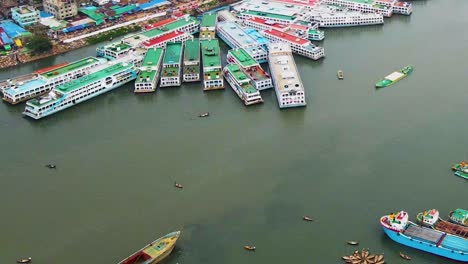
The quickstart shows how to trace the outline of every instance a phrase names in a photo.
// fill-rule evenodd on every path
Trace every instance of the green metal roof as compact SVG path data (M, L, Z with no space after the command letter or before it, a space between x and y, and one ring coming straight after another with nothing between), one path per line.
M184 61L199 61L200 59L200 44L199 39L195 38L192 40L187 40L185 43L184 57Z
M149 38L153 38L163 34L165 32L157 28L154 28L156 29L152 29L144 32L141 34Z
M255 11L251 10L249 10L241 13L246 14L248 14L256 16L260 16L270 18L275 18L285 20L293 20L297 18L293 16L291 16L283 15L270 13L264 12Z
M161 57L163 53L163 49L161 48L152 48L148 50L142 63L142 67L146 67L157 66L157 64L160 60ZM152 70L148 69L144 71L143 70L141 71L140 72L137 78L137 82L141 82L145 82L148 77L150 81L153 81L157 72L157 70ZM144 80L140 81L140 79Z
M453 212L452 217L456 219L463 220L467 219L468 213L468 211L463 209L457 209Z
M192 17L190 17L186 20L187 19L180 19L178 20L163 26L159 28L160 30L167 31L171 31L182 27L191 23L197 23L198 25L199 21L198 20Z
M202 18L202 20L201 27L214 27L216 26L217 14L218 13L214 12L212 13L205 13Z
M93 57L89 57L85 58L69 64L63 67L55 69L45 73L44 73L40 75L46 78L51 78L56 76L59 75L65 74L71 71L88 66L99 61L97 58Z
M180 42L171 42L166 44L166 50L164 58L164 64L175 64L180 63L180 60L182 56L182 43Z
M374 0L349 0L352 2L358 3L369 4L373 4Z
M68 93L99 80L106 78L122 71L126 69L129 69L133 67L133 64L127 63L126 64L122 63L119 63L108 67L104 69L90 74L73 81L64 84L57 87L56 90L64 93Z
M220 52L219 43L217 38L209 40L204 40L200 41L201 43L201 49L203 62L203 66L206 67L221 67Z
M258 91L249 83L251 82L245 82L246 80L249 80L247 76L240 68L237 64L230 64L226 66L228 70L235 79L241 82L244 81L244 82L245 83L240 84L240 85L245 92L248 93L254 93Z
M228 51L228 53L236 59L244 68L256 65L258 65L258 62L253 59L244 49L240 48L238 49L233 49Z

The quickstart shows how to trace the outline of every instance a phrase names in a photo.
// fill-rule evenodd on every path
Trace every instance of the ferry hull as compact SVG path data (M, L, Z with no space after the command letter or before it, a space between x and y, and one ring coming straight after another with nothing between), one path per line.
M383 230L389 238L390 237L393 241L401 244L437 255L442 256L447 258L464 262L468 262L468 254L463 255L456 251L453 251L446 248L437 247L435 243L430 243L420 240L413 239L405 235L382 226Z

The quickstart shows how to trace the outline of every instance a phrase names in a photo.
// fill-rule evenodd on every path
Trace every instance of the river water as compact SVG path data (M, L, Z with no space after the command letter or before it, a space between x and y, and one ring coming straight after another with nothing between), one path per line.
M13 263L17 258L31 256L35 263L115 263L156 238L175 230L182 230L182 235L174 252L165 263L237 264L242 263L341 263L340 257L355 250L345 242L354 239L374 253L384 252L388 263L403 263L398 254L401 250L413 257L412 263L453 263L447 260L397 244L385 236L378 223L380 216L403 208L412 214L431 208L438 208L444 217L454 208L468 208L467 182L453 175L449 168L456 161L467 159L468 107L466 84L468 37L466 33L468 2L463 0L443 1L413 1L415 13L409 17L395 15L380 26L326 30L325 46L327 57L321 62L295 57L306 88L308 107L279 111L273 89L262 93L265 104L245 108L232 90L203 92L200 83L158 90L155 94L135 95L131 84L37 122L21 116L24 105L14 106L0 104L1 165L0 174L0 263ZM39 68L96 54L94 46L63 55L2 71L0 79L27 73ZM377 80L407 64L415 65L415 73L393 86L378 91L373 88ZM336 80L336 72L339 68L345 72L345 81ZM256 253L243 251L243 245L256 245ZM198 119L198 112L211 112L210 118ZM314 216L315 222L302 222L302 215ZM49 170L43 166L51 162L57 164L57 170ZM174 180L185 185L183 190L173 188Z

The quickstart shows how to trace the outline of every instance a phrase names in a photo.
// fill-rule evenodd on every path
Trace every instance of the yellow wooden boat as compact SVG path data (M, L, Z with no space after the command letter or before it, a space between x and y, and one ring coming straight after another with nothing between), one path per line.
M172 251L180 235L180 231L176 231L168 234L158 239L147 245L130 256L118 263L119 264L153 264L158 263L168 256Z

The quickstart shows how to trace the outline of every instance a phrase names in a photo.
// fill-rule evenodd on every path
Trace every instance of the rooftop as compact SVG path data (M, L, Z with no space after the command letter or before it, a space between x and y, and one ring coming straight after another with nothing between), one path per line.
M312 7L316 5L318 1L316 0L300 0L302 1L294 0L271 0L271 1L284 3L294 5L302 5Z
M261 45L265 45L269 43L270 41L265 37L259 33L256 29L248 28L244 31L253 39L254 39L257 44Z
M240 63L243 68L250 67L256 65L258 65L258 62L253 59L244 49L240 48L236 49L233 49L228 51L229 54L235 58L238 63Z
M146 80L153 81L157 73L158 66L158 62L162 61L161 60L161 57L163 53L163 49L161 48L152 48L147 51L147 52L143 61L142 65L142 69L139 74L137 78L137 82L145 82ZM153 66L157 67L155 68L151 67ZM145 67L144 69L143 71L143 67Z
M270 35L275 36L284 40L288 42L293 43L300 45L305 45L309 43L310 43L310 41L306 39L300 38L296 36L273 29L269 29L264 31L265 34L269 34Z
M106 46L104 46L104 48L110 50L114 52L127 50L128 49L132 47L126 43L122 42L115 42L117 43L112 43Z
M279 19L284 20L288 20L292 21L296 19L296 17L295 16L291 16L278 14L263 12L249 10L242 13L245 14L256 16L260 16L268 18Z
M275 17L277 18L284 19L287 17L296 17L299 13L300 14L304 13L305 9L303 5L290 4L279 2L260 0L250 0L234 6L232 8L238 12L242 12L246 10L251 11L262 13L266 14L260 16L277 15L282 15L286 17ZM296 2L298 0L292 0Z
M290 45L284 42L278 42L276 43L269 44L269 59L270 71L276 73L271 75L275 77L274 83L279 91L300 90L304 90L304 88L297 69L291 50Z
M346 1L352 2L366 4L373 4L374 2L374 0L348 0Z
M179 31L174 31L172 32L171 32L155 38L153 38L142 43L145 47L150 47L154 46L163 42L166 42L177 37L186 33Z
M167 19L166 19L156 22L152 24L147 24L145 27L146 31L147 30L160 27L173 22L177 20L174 18L169 18Z
M20 82L17 84L15 89L10 88L5 90L5 94L6 93L12 96L23 92L26 91L35 90L33 89L38 88L47 83L46 81L39 79L32 79L34 80L27 81L23 83L24 82Z
M68 93L99 80L103 79L109 76L111 76L124 70L132 68L134 64L124 63L118 63L107 67L99 71L90 74L73 81L60 85L55 89L63 93Z
M221 67L220 52L219 44L218 39L212 39L210 40L202 40L201 43L201 50L203 58L203 66L206 67Z
M169 42L171 43L167 43L166 48L164 59L164 64L179 64L182 56L182 49L183 47L181 42Z
M18 7L12 8L11 12L15 12L20 14L23 15L34 13L38 13L39 12L32 7L30 6L20 6Z
M170 23L164 25L159 27L160 30L166 31L170 31L178 29L182 27L191 23L199 23L197 19L193 18L194 17L186 16L188 17L183 17Z
M241 70L237 64L230 64L226 66L226 67L230 73L238 82L239 83L243 83L240 85L246 93L254 93L258 91L250 84L249 79L245 73Z
M217 13L215 12L211 12L209 13L205 13L202 18L202 21L201 26L204 27L215 27L216 25L217 17Z
M196 39L186 41L185 44L184 57L184 61L199 61L200 59L200 44L199 39L195 38Z
M239 43L240 47L250 46L252 45L256 45L256 43L254 39L245 32L243 28L239 25L233 22L229 22L225 21L227 22L218 23L217 28L218 26L218 29L223 31L234 39L235 39L237 43Z
M57 68L47 72L42 73L41 76L45 77L46 78L51 78L56 76L59 75L65 74L72 71L88 66L92 64L100 62L98 61L100 60L94 57L88 57L83 59L82 59L66 65L62 67Z

